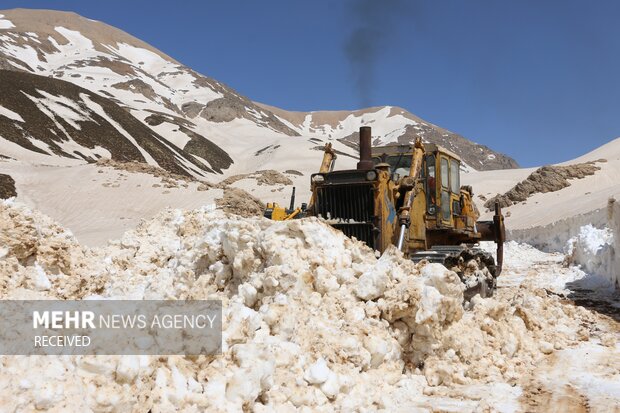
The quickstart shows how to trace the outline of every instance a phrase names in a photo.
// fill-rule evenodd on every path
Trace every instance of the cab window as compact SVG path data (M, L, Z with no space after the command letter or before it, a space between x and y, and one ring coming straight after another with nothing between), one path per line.
M426 188L427 198L427 211L429 215L435 215L436 213L435 207L436 203L436 173L435 156L431 154L426 157L426 180L427 184Z
M411 165L411 154L407 154L403 153L398 155L392 155L387 158L387 161L390 165L390 170L395 173L397 173L401 176L408 176L410 171Z
M452 193L457 194L459 193L460 187L460 177L459 170L460 166L458 161L455 160L451 160L450 171L450 177L451 189Z
M385 162L389 164L389 169L391 173L397 173L401 176L408 176L410 171L412 153L403 153L396 155L390 155L384 154L380 157L376 156L372 158L374 165Z
M449 188L449 163L447 159L442 157L441 160L441 184L443 188Z
M428 187L433 189L434 191L435 189L435 179L436 175L435 170L435 158L433 155L429 155L426 159L427 174L428 180Z

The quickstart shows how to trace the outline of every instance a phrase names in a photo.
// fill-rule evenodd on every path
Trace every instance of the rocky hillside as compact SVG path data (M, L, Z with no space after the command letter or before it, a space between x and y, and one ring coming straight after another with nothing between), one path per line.
M198 73L144 42L116 28L71 13L43 10L12 9L0 12L0 69L38 75L39 79L17 75L0 77L0 88L20 93L8 83L17 76L22 84L37 83L46 94L40 94L32 87L19 99L38 111L39 125L20 132L23 122L0 112L0 136L34 152L45 152L55 156L89 160L102 156L118 157L118 151L111 151L106 142L96 143L83 137L82 124L88 116L76 108L83 107L91 120L96 110L88 106L91 101L109 110L113 107L125 109L123 124L123 129L133 135L125 126L129 121L140 136L151 136L150 141L159 142L161 156L144 156L153 150L142 146L143 139L136 139L126 156L136 160L138 153L148 162L176 172L201 176L203 172L244 173L265 168L266 163L276 164L289 158L292 146L303 156L316 158L315 148L331 140L337 150L353 155L357 129L364 124L372 125L376 143L406 142L420 135L427 141L441 144L462 155L466 163L477 170L516 167L514 160L422 120L399 108L388 107L372 108L358 111L297 113L257 104L217 81ZM70 89L70 86L55 86L53 79L69 82L84 89L73 88L68 94L53 94L50 89ZM49 101L61 106L61 113L56 113L44 104ZM80 148L63 148L62 142L77 144ZM14 108L9 110L23 118L23 113ZM114 126L110 135L123 134ZM106 148L110 153L96 149L97 145ZM85 130L95 128L96 119ZM96 132L100 137L108 125ZM66 111L74 113L63 121ZM88 95L88 103L81 98Z
M228 154L203 137L195 138L195 145L186 145L186 150L175 147L125 110L109 99L65 81L24 72L0 70L0 131L3 139L35 153L83 160L93 162L100 158L109 158L120 161L137 161L155 163L172 172L184 175L205 175L228 166L232 161ZM20 156L8 145L4 145L5 152L12 156Z
M570 180L577 179L583 179L588 176L594 175L596 171L602 169L595 162L608 162L601 158L600 160L583 163L562 166L554 165L549 165L539 168L531 174L524 180L518 183L504 194L499 194L485 202L485 206L489 211L493 210L495 203L498 201L502 209L525 201L533 195L541 193L555 192L570 186Z

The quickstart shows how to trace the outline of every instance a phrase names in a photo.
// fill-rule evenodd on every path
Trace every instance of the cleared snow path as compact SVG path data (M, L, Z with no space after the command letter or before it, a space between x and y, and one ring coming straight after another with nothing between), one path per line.
M617 411L620 401L620 293L614 290L613 284L605 277L586 273L578 267L566 265L566 257L559 253L545 253L528 245L511 241L506 244L506 262L504 271L498 280L498 290L513 290L533 287L564 298L568 302L597 314L597 322L585 325L579 333L583 335L582 344L571 348L554 348L553 353L527 377L521 378L522 392L519 402L523 411L579 411L606 412ZM486 248L490 251L494 244L486 244Z

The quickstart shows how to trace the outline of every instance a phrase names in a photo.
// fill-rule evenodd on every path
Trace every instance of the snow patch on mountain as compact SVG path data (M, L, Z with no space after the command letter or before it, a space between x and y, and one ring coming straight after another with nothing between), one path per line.
M20 122L24 122L23 118L17 113L13 111L2 106L0 106L0 116L4 116L15 121Z
M13 28L15 27L11 21L4 18L5 16L2 14L0 14L0 29L8 29Z
M75 101L63 96L56 96L42 90L37 89L36 91L43 97L36 97L28 95L26 92L22 92L44 113L59 126L59 128L64 129L56 119L58 118L62 119L71 125L74 129L81 130L79 122L92 121L88 113L81 108ZM82 93L81 98L86 97ZM64 131L67 136L68 134L66 131Z
M103 108L97 103L92 101L88 96L84 94L80 94L80 96L89 108L92 110L112 125L115 129L138 149L145 160L149 165L158 166L158 164L148 152L141 147L132 135L127 132L124 128L113 119L109 117Z
M391 117L392 107L385 106L372 113L353 113L349 114L341 121L334 125L325 123L317 124L313 117L313 113L310 112L298 129L303 134L319 134L326 135L334 139L342 139L347 137L354 131L358 131L360 126L372 126L373 135L378 137L374 139L373 144L380 145L397 141L397 138L405 132L404 124L411 123L416 126L417 122L411 121L399 114Z

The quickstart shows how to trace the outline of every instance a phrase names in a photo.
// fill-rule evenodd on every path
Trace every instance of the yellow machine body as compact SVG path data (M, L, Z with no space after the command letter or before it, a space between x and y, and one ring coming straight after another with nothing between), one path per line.
M302 212L301 208L296 208L292 210L286 208L281 206L276 203L267 203L265 212L265 216L273 220L282 221L293 219L298 217Z
M460 179L461 160L457 155L448 150L432 144L423 144L419 139L412 145L392 145L370 148L370 128L361 127L360 132L360 161L356 170L333 171L333 160L326 149L321 171L311 177L312 198L306 214L323 217L333 226L341 230L347 235L363 241L376 250L383 252L391 245L396 245L407 255L414 258L417 253L439 247L470 245L484 240L496 241L498 245L498 264L494 271L498 275L501 268L504 234L503 217L498 209L493 221L478 221L479 215L473 202L471 186L461 186Z

